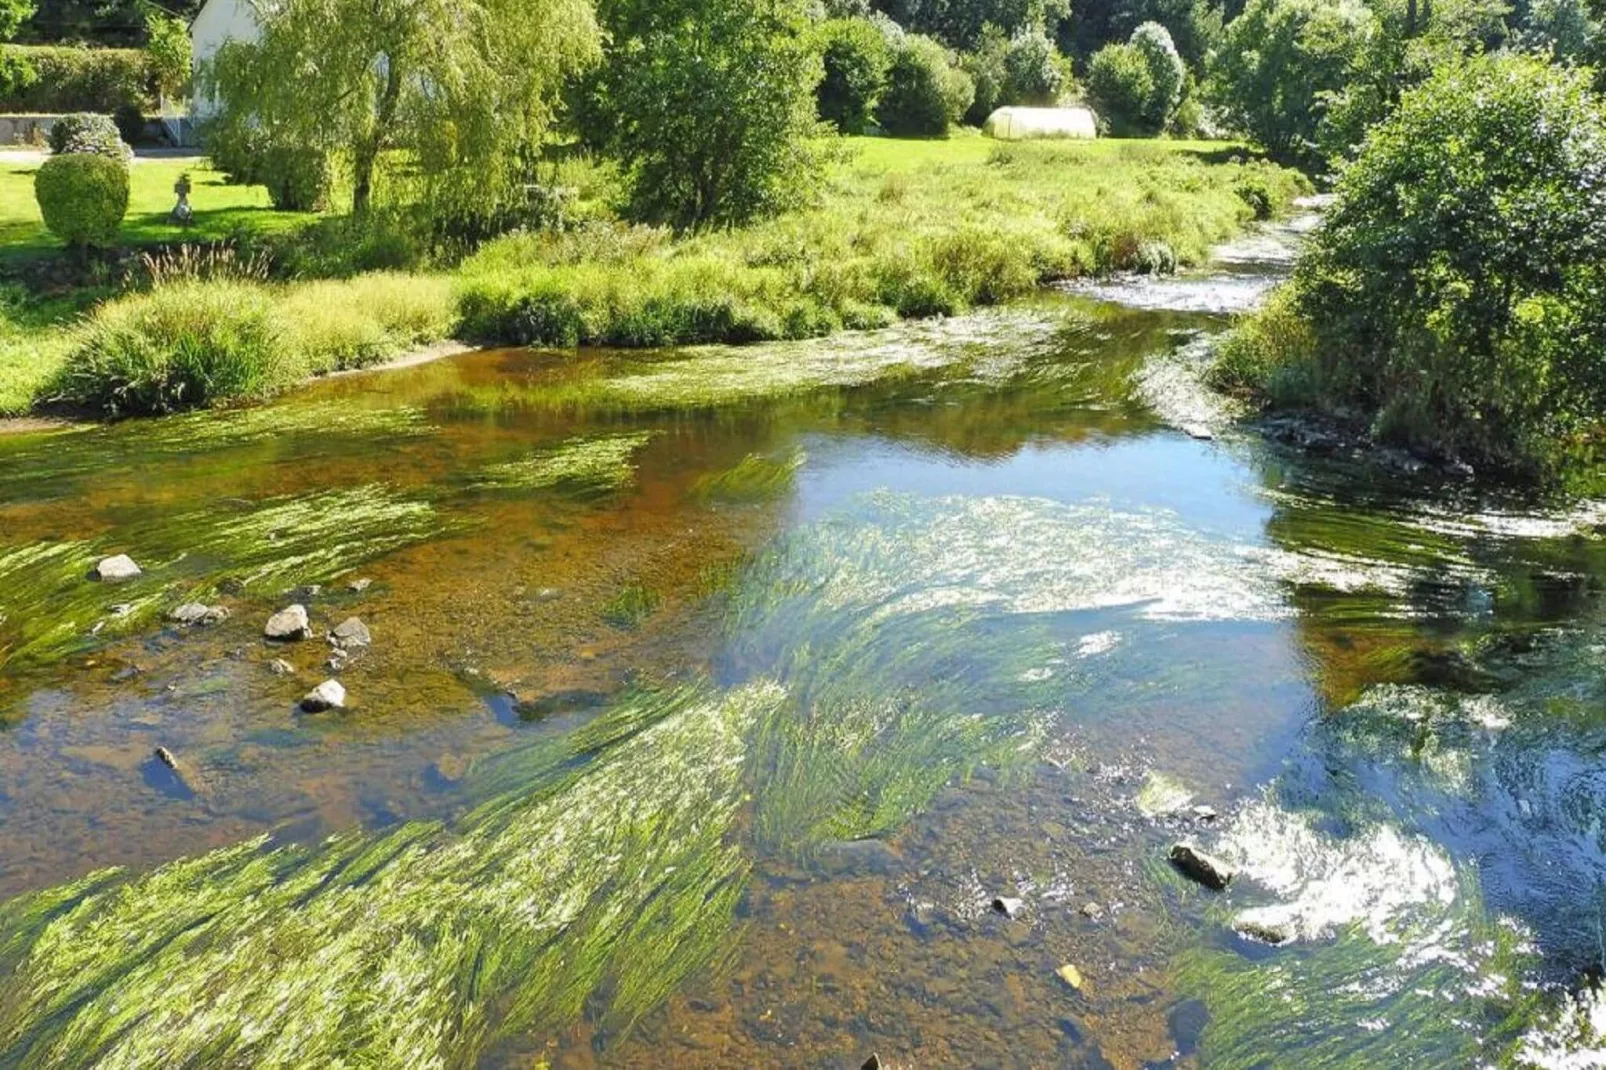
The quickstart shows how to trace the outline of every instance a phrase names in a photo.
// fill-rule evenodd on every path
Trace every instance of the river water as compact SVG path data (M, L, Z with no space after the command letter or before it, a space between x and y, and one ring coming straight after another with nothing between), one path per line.
M1264 443L1193 382L1202 341L1284 270L1298 229L1275 228L1235 244L1201 277L1104 283L954 320L786 346L638 354L491 351L322 384L268 407L0 441L0 1066L860 1067L997 1067L1602 1065L1591 982L1603 969L1606 646L1599 509L1538 503L1428 474L1404 479L1360 457L1307 458ZM1177 840L1194 840L1240 869L1225 894L1192 885L1164 861ZM262 639L265 617L294 600L308 605L316 637L284 646ZM336 669L324 633L354 615L374 637ZM345 683L349 709L311 716L296 701L327 676ZM115 587L83 578L98 558L126 551L145 572ZM164 616L195 599L231 611L224 623L186 629Z

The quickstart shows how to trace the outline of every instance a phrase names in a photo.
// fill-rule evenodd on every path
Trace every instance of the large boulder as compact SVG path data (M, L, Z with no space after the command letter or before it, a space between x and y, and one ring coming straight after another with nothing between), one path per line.
M307 713L318 713L333 709L345 708L346 690L338 681L330 679L320 684L301 699L300 708Z

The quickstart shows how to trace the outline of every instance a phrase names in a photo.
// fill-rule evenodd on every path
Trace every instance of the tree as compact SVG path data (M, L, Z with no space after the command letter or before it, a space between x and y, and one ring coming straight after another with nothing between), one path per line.
M1242 13L1227 26L1221 46L1212 54L1207 93L1229 123L1252 138L1279 160L1314 170L1325 161L1318 143L1328 103L1347 83L1353 65L1378 28L1375 16L1356 0L1250 0Z
M1181 100L1186 70L1169 33L1164 26L1154 22L1145 22L1134 31L1129 43L1142 59L1149 71L1152 89L1141 113L1144 127L1152 133L1162 133L1169 125Z
M878 110L878 121L888 132L902 136L946 137L950 127L963 117L974 101L975 85L964 71L957 68L947 50L933 38L911 33L905 37L895 52L887 87Z
M1060 44L1071 55L1085 60L1107 43L1128 41L1134 29L1146 22L1157 22L1169 31L1180 56L1191 71L1202 73L1207 55L1219 42L1223 24L1222 0L1089 0L1076 5L1075 17L1061 25Z
M35 14L34 0L0 0L0 42L10 41L25 22Z
M1004 55L1004 99L1006 103L1054 104L1067 78L1056 47L1041 25L1019 29L1010 41Z
M364 215L372 202L376 170L384 153L400 149L412 163L424 198L464 192L491 203L522 187L533 152L548 134L561 84L595 59L599 49L598 29L586 0L265 0L256 13L263 30L257 42L230 41L209 64L201 80L223 107L220 125L257 129L266 144L317 151L340 160L351 171L353 213Z
M973 50L981 41L987 26L994 26L1010 38L1021 31L1043 26L1051 33L1072 14L1069 0L874 0L873 7L912 31L934 37L954 49Z
M1448 62L1421 86L1406 91L1392 115L1373 130L1338 182L1336 202L1295 272L1295 294L1316 345L1315 376L1334 400L1373 410L1384 434L1518 465L1547 465L1597 448L1606 419L1606 306L1598 297L1606 288L1606 113L1586 74L1530 57L1502 54Z
M788 207L810 193L820 173L815 90L822 76L821 60L807 36L802 0L604 0L599 13L612 41L591 94L607 128L605 144L624 163L632 213L638 218L686 227L732 224Z
M818 109L821 118L833 124L843 133L862 134L870 122L885 86L892 59L891 49L883 32L866 18L830 19L820 25L816 33L822 57L824 74L817 91Z
M1155 94L1153 74L1145 57L1130 44L1112 42L1095 53L1089 65L1086 80L1087 93L1097 115L1111 134L1123 137L1152 134L1146 118Z
M146 56L152 80L158 92L171 96L180 95L190 79L192 70L192 45L188 27L183 20L164 14L154 8L147 12L147 35Z

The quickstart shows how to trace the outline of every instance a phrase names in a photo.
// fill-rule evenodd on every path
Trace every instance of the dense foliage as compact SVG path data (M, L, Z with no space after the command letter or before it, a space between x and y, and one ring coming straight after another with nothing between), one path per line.
M630 212L638 219L684 227L733 224L795 204L810 192L820 167L812 139L816 133L815 88L821 77L819 57L804 33L803 5L797 0L608 0L599 11L611 39L595 92L609 113L607 146L621 161L627 174Z
M1168 31L1158 23L1146 22L1135 29L1129 42L1107 45L1092 57L1087 76L1087 94L1108 131L1119 136L1154 136L1165 131L1173 121L1182 97L1187 72Z
M975 99L975 85L970 76L956 66L947 50L935 40L918 34L908 34L898 42L878 112L879 122L886 131L898 136L941 137L966 114Z
M1345 88L1352 66L1376 31L1376 17L1357 0L1249 0L1241 15L1227 26L1221 46L1211 55L1209 78L1209 94L1232 128L1242 130L1280 160L1316 170L1322 163L1321 128L1330 97Z
M1274 353L1264 370L1281 392L1374 412L1378 433L1408 443L1534 469L1554 469L1570 460L1598 458L1606 421L1606 305L1599 296L1606 291L1606 114L1583 74L1551 66L1539 59L1505 54L1446 64L1423 85L1404 94L1395 113L1373 131L1338 185L1338 200L1296 273L1291 308L1305 324L1305 349Z
M119 227L127 211L129 199L129 180L127 167L121 162L96 153L72 153L52 156L41 165L35 176L35 193L44 222L50 231L70 247L80 251L92 248L107 248L116 245Z
M270 149L308 149L339 159L351 175L353 211L365 214L373 201L378 164L386 151L401 150L416 164L417 195L429 201L468 199L477 205L495 205L520 190L529 176L530 155L548 135L560 86L597 55L598 34L590 4L579 0L285 0L256 42L229 41L203 72L203 83L224 107L213 137L245 142L231 127L250 126Z
M1071 16L1071 5L1065 0L874 0L873 7L913 32L931 36L956 49L972 49L981 41L989 26L996 27L1008 37L1040 26L1052 31Z
M823 76L817 90L819 116L845 134L863 133L872 121L885 86L892 59L891 49L882 30L866 18L826 20L817 30L816 35L823 63Z
M119 106L130 105L148 109L154 106L146 54L141 50L44 46L0 45L0 71L13 70L10 76L0 76L0 112L31 113L61 113L79 111L114 112Z

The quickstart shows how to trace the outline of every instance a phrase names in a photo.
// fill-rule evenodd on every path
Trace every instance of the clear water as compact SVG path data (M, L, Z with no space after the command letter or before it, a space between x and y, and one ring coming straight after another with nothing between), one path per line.
M793 346L651 354L489 352L324 384L268 408L0 440L0 1005L0 1065L859 1066L873 1051L894 1066L1334 1066L1597 1065L1592 978L1602 969L1605 656L1598 510L1389 477L1361 459L1302 459L1243 435L1190 378L1201 337L1275 278L1286 241L1275 231L1225 253L1219 272L1171 283L1119 283L966 318ZM261 624L305 583L317 633L358 614L375 639L336 673L323 639L269 646ZM1189 885L1163 859L1186 837L1241 867L1225 895ZM130 552L146 574L114 589L82 578L96 558ZM346 712L298 714L298 697L331 674L349 689ZM195 597L231 609L223 625L183 630L162 617ZM991 909L997 895L1023 900L1014 918ZM158 744L178 755L182 776L152 757Z

